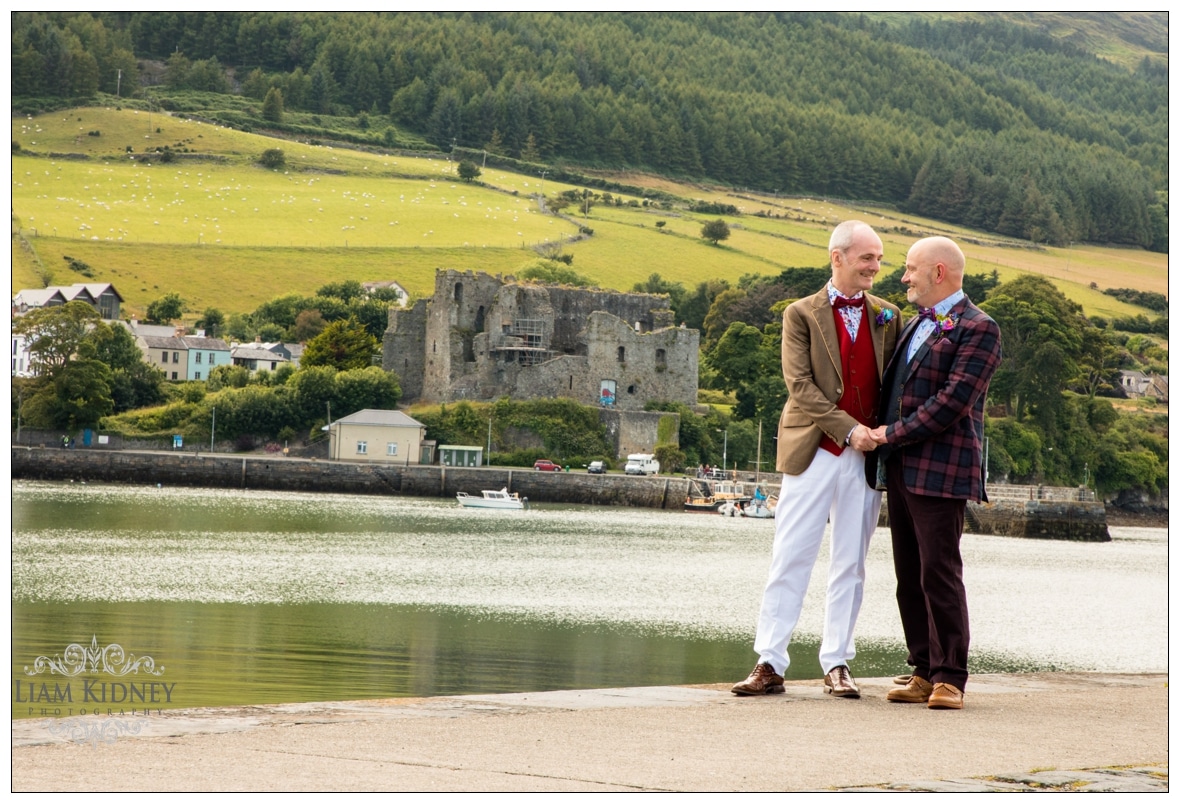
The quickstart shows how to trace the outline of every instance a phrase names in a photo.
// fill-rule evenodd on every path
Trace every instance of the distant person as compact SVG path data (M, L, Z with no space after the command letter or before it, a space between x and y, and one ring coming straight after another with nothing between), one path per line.
M819 655L826 693L856 699L860 693L848 666L855 657L853 633L862 599L867 548L879 516L882 494L866 483L863 452L877 448L868 433L877 423L882 372L900 331L899 309L885 301L867 294L882 264L882 241L870 226L860 221L846 221L835 228L829 242L832 278L820 292L789 305L783 315L782 369L789 396L780 420L776 468L783 473L781 491L775 511L775 536L768 580L763 595L754 648L760 659L748 677L731 688L736 695L783 693L789 646L829 518L832 525L826 615Z
M910 302L919 306L919 316L908 322L885 373L880 425L871 434L881 447L866 468L887 490L899 610L913 672L906 685L888 691L888 701L925 704L933 709L961 709L968 673L969 622L960 548L967 500L986 501L982 469L983 413L989 382L1001 360L1000 330L995 322L969 300L961 290L966 260L958 245L944 236L919 239L909 250L902 279Z

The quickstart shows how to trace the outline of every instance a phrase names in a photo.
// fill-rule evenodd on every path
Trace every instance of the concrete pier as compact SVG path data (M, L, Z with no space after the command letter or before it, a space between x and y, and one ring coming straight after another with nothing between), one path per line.
M137 719L139 730L110 731L110 740L88 739L84 728L54 736L41 719L12 722L12 787L13 791L374 790L405 791L804 791L827 790L1037 791L1168 791L1168 694L1166 674L1037 673L972 676L960 712L887 702L890 679L859 679L862 699L835 699L823 693L821 680L787 681L785 694L739 699L724 685L566 691L182 710Z

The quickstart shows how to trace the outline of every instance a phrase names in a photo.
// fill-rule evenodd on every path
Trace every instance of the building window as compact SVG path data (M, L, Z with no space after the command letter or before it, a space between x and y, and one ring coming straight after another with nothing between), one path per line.
M173 352L172 355L172 362L175 363L179 363L179 356L178 352Z
M196 380L200 380L201 378L201 372L197 371L199 372L195 372L194 379Z
M202 355L200 352L196 352L195 355L195 363L197 364L201 364L202 362Z
M211 366L215 364L215 354L211 352L210 354L209 352L209 357L208 364Z
M398 453L398 444L395 442L387 443L387 456L396 456Z
M367 441L357 441L357 453L362 455L367 454Z
M171 374L171 379L173 380L177 380L178 378L178 373L174 371Z
M621 363L625 361L625 347L619 346L617 350L617 361Z
M655 357L656 359L656 366L658 370L665 370L667 365L666 360L666 351L663 349L657 349Z
M168 359L168 352L164 351L161 355L161 362L165 364L169 362Z

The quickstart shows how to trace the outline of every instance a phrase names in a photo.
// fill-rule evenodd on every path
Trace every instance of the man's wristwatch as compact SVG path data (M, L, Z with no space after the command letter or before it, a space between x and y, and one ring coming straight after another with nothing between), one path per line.
M860 425L855 425L849 432L846 436L844 443L844 446L850 446L851 435L855 432L857 426Z

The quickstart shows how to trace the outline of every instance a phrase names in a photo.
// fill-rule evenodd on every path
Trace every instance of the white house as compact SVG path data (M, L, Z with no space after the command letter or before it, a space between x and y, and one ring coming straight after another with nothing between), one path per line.
M425 440L426 426L402 412L393 410L364 409L330 423L326 428L329 433L329 458L333 460L356 461L377 463L428 464L433 462L433 443Z

